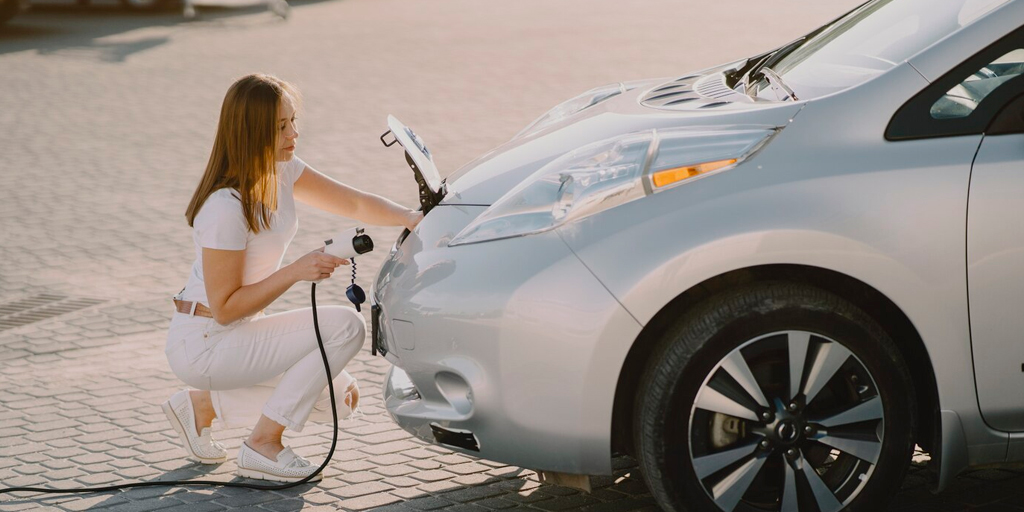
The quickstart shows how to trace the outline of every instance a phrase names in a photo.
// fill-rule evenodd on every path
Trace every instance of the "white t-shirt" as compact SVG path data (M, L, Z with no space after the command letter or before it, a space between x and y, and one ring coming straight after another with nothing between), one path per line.
M298 226L293 195L294 182L298 179L306 165L300 158L294 157L291 161L277 163L278 188L277 193L277 209L271 216L270 226L256 234L249 231L237 191L231 188L221 188L209 196L193 220L193 234L196 256L187 284L180 296L183 300L194 301L209 305L203 274L202 249L245 250L245 256L242 286L249 285L264 280L280 268L284 253L297 231Z

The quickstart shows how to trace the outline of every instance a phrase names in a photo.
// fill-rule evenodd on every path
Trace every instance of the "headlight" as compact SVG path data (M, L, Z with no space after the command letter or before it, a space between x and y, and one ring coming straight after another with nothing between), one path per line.
M690 129L653 130L618 137L591 144L568 153L547 164L502 197L450 241L448 246L452 246L534 234L553 229L566 223L673 187L681 183L734 167L751 156L767 143L776 132L776 128L714 130Z
M628 90L624 84L616 83L590 90L578 96L561 103L534 121L513 138L518 138L541 129L546 126L557 122Z

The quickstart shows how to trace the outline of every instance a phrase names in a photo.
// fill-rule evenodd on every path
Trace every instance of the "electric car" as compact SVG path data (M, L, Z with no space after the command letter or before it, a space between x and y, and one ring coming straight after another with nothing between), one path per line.
M382 143L401 143L418 183L425 220L397 240L373 284L373 350L393 362L383 390L388 413L402 427L425 441L516 466L573 475L611 474L613 453L635 455L652 494L665 510L750 511L880 510L900 485L916 444L931 453L937 491L967 467L1024 459L1024 200L1024 0L872 0L812 32L772 51L695 73L597 88L552 109L508 142L441 180L423 139L392 117Z

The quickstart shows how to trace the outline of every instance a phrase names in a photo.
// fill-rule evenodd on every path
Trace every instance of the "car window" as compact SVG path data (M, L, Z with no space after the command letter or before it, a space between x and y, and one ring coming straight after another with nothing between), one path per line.
M977 70L947 92L931 106L930 113L933 119L950 119L967 117L975 111L979 103L1007 81L1024 73L1024 48L1017 48L1005 54Z
M1024 95L1024 26L1020 26L952 68L903 104L894 114L885 132L885 139L893 141L937 137L976 135L996 130L992 133L1016 133L1020 131L1020 124L1013 111L1005 111L1013 105L1021 105L1016 101Z
M868 80L896 66L932 44L987 14L1008 0L873 0L852 11L821 30L776 63L773 68L802 100L818 97L848 88ZM762 84L758 84L758 93L767 88Z

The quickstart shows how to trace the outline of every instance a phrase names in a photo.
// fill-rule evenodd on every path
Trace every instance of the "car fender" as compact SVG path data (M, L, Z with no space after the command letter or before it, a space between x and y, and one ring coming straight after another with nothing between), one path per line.
M1008 436L985 425L980 415L974 383L966 291L966 208L971 163L981 136L890 142L881 135L893 111L927 82L905 63L883 77L824 100L812 102L762 151L739 167L592 215L558 229L566 243L631 315L644 325L676 297L704 281L726 273L754 266L784 264L818 267L849 276L871 286L901 308L923 339L936 376L940 409L956 412L964 429L969 464L1005 461ZM623 361L603 370L619 374ZM871 108L855 108L872 97Z

